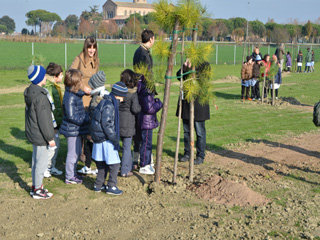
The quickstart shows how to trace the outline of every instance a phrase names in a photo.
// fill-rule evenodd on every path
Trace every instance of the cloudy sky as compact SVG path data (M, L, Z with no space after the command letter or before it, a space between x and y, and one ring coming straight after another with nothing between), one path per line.
M320 17L320 0L248 0L201 0L201 3L206 6L206 7L212 18L220 18L243 17L250 20L259 20L264 23L267 22L268 18L273 18L278 23L286 23L290 21L290 19L297 19L301 22L305 22L309 20L314 21ZM13 18L16 24L16 31L20 32L22 28L32 29L24 23L27 19L25 16L26 12L33 10L42 9L56 13L64 20L68 15L73 14L80 16L82 11L91 9L88 6L99 5L99 11L102 12L102 5L107 1L101 0L26 0L0 0L1 4L0 13L0 17L7 15L12 18ZM132 2L129 0L117 0L121 2ZM148 3L153 3L155 0L147 0ZM174 4L176 1L172 1Z

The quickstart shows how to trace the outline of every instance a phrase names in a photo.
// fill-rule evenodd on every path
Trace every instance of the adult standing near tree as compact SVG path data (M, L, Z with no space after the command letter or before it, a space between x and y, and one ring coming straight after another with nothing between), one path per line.
M280 64L281 72L283 69L283 65L285 52L284 49L284 44L282 43L281 42L280 47L277 48L275 52L275 56L276 55L278 60Z
M251 56L253 61L258 61L256 60L257 56L260 56L260 62L263 57L262 54L261 54L258 46L257 45L254 49L254 50Z
M94 37L87 37L84 42L83 50L79 55L75 57L70 67L73 69L77 69L81 71L83 75L83 82L81 90L85 90L85 88L91 89L88 83L91 76L97 73L99 69L99 59L98 55L97 42ZM88 174L92 174L91 168L86 167L91 165L91 155L92 151L93 143L90 138L88 140L84 138L83 147L83 153L81 156L81 160L86 162L86 166L81 169L79 173ZM89 106L91 99L91 95L84 95L83 98L83 104L86 111L88 111Z
M148 72L149 70L152 75L153 64L153 60L151 55L150 50L154 44L155 38L154 34L152 30L145 29L141 34L141 42L139 47L135 52L133 59L133 63L134 71L138 71L136 70L146 65L148 68ZM137 168L138 164L139 155L141 142L141 129L139 125L138 127L139 122L138 115L136 115L136 133L134 137L133 136L134 145L133 162L134 168ZM156 92L155 93L157 96Z
M195 165L202 164L205 158L206 142L206 134L205 121L210 119L210 109L208 104L200 104L197 98L194 101L194 126L196 133L197 138L196 147L197 151L196 156L194 163ZM184 156L178 161L182 162L186 162L190 160L190 103L182 97L182 107L181 117L183 121L184 137ZM197 79L201 76L203 72L209 70L211 67L208 62L204 62L195 67ZM183 74L192 70L192 66L191 62L188 58L183 65ZM181 80L181 68L177 73L178 80L182 81ZM184 81L190 78L190 74L182 76ZM176 113L177 118L179 115L179 100Z

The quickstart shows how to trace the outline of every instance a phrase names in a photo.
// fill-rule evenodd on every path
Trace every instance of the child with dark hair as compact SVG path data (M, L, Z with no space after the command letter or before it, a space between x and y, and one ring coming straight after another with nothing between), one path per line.
M67 143L68 149L65 167L66 172L65 177L66 177L65 182L67 184L82 184L82 177L76 174L77 163L81 153L81 135L89 135L89 129L88 125L89 121L89 114L85 110L83 104L82 97L86 94L80 89L83 83L81 70L75 69L70 69L66 72L64 81L65 87L65 91L63 101L63 119L62 124L59 132L67 138ZM91 94L88 90L87 94Z
M141 107L139 104L137 93L137 84L140 76L129 69L127 69L122 72L120 76L121 80L128 88L128 92L123 102L121 102L119 107L120 129L120 136L123 143L123 154L121 164L121 173L120 173L122 177L129 177L133 175L132 170L133 165L131 152L131 148L132 138L136 133L135 122L135 116L141 111Z
M32 85L24 90L24 97L26 105L25 112L25 132L27 139L33 144L32 163L32 188L30 195L35 199L47 199L51 198L53 194L48 192L43 186L43 181L44 173L48 165L48 147L55 147L52 106L50 99L48 97L48 90L42 87L46 84L46 70L41 66L32 65L28 68L27 73Z
M118 153L119 149L119 103L123 101L127 94L128 89L123 82L117 82L112 87L111 93L109 95L105 95L96 108L95 108L91 122L91 136L94 143L93 145L92 158L95 159L98 168L98 172L96 180L94 184L94 192L101 192L101 190L105 189L107 194L116 195L120 195L123 193L117 186L117 177L120 166L120 161ZM104 185L108 171L109 173L109 177L107 185Z
M289 51L288 51L286 55L286 63L287 71L290 72L291 72L292 62L291 55Z
M311 72L311 68L310 70L312 59L312 54L309 47L308 49L307 47L307 54L305 59L306 59L305 71L303 72L307 73Z
M314 50L311 51L312 53L311 66L310 67L312 72L315 72L314 63L315 58L314 54Z
M299 50L299 52L297 56L297 72L300 73L301 73L302 69L303 55L301 50Z
M141 136L140 159L140 168L139 173L144 174L154 174L155 172L152 166L151 160L152 152L152 139L153 131L159 124L156 114L162 107L163 105L160 99L155 97L155 93L146 87L146 81L143 75L142 76L139 81L137 87L137 91L140 107L141 105L141 111L139 115L139 119L140 123L139 123L141 130Z
M62 97L61 87L57 84L62 82L63 76L63 70L61 66L55 63L50 62L46 69L46 76L47 80L44 86L49 92L50 96L52 99L53 105L52 107L54 108L53 113L56 123L54 127L56 148L50 149L49 148L48 157L49 158L48 167L44 173L44 177L51 177L51 175L61 175L62 171L58 170L56 167L56 161L59 150L60 145L59 134L59 130L62 122L63 116L62 103L63 95Z

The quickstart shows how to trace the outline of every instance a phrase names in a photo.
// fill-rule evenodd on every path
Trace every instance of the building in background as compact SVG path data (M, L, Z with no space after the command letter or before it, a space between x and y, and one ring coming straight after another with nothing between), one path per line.
M106 20L115 20L115 21L119 28L120 29L124 26L125 22L125 18L126 20L131 14L138 13L142 16L155 11L152 4L148 4L146 0L133 0L133 2L132 3L128 2L115 2L111 0L107 0L107 1L103 6L103 19Z

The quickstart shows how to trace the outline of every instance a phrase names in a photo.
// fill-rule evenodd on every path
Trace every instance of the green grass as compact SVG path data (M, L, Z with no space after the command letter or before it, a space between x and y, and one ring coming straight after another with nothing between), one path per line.
M210 101L211 120L206 121L207 135L207 150L213 150L226 149L231 144L242 142L249 142L255 139L274 141L286 135L297 135L304 132L317 131L312 122L312 113L310 109L302 106L298 108L291 106L275 106L256 104L252 102L240 102L240 82L227 82L214 84L215 80L230 75L239 76L241 65L219 65L214 67L214 77L213 86L215 93L215 103L219 109L214 108L213 100ZM31 163L32 145L26 140L24 130L24 104L23 93L16 93L0 94L0 123L1 127L0 138L0 168L2 173L0 177L1 181L7 179L20 183L28 183L32 177L29 168ZM293 73L287 77L283 78L283 84L279 91L280 97L294 97L303 104L311 106L319 99L318 87L320 83L320 72L309 74L297 74ZM177 104L179 88L173 84L171 90L167 124L165 133L163 154L165 161L172 161L175 151L178 118L175 116ZM30 84L25 70L0 70L1 89L15 87L21 87ZM118 80L123 67L101 67L106 72L107 84L112 84ZM61 148L58 158L58 167L63 169L66 153L66 139L61 135ZM282 199L282 192L274 192L268 197L279 198L278 204L285 205L286 199ZM154 129L153 148L155 153L158 129ZM53 189L63 183L63 177L56 182L52 183ZM179 152L183 153L183 135L180 136L181 143ZM163 91L159 90L159 97L163 100ZM289 176L288 181L292 180L293 176ZM317 187L313 192L318 193ZM157 117L160 121L160 112ZM320 65L316 65L317 70Z
M32 43L0 41L0 48L2 51L0 57L0 69L24 69L32 63ZM133 55L139 44L125 44L125 54L124 51L124 44L107 43L103 42L98 42L98 47L101 67L124 67L124 53L126 56L125 62L127 67L132 67ZM42 56L45 60L42 65L47 66L49 62L56 62L65 68L65 43L34 43L34 54L37 56ZM235 49L234 44L225 44L217 43L212 45L214 50L209 60L210 63L216 65L234 64L234 55ZM80 42L76 43L67 43L67 68L70 66L75 56L76 56L82 51L83 43ZM236 46L236 64L240 64L242 62L243 50L243 46ZM274 54L276 47L272 45L269 50L267 46L261 46L260 51L263 55L268 53L269 51L270 55ZM320 48L313 46L315 53L315 60L316 62L320 60ZM299 46L306 57L307 47L303 46ZM285 50L292 52L291 46L287 45ZM180 58L180 54L176 55L177 64L179 64ZM252 45L249 48L249 53L252 54ZM155 57L154 60L155 65L157 65L158 61ZM246 48L245 57L248 53L248 48ZM180 45L178 45L178 51L182 50L181 49ZM218 53L218 59L215 57ZM294 59L297 56L293 56Z

